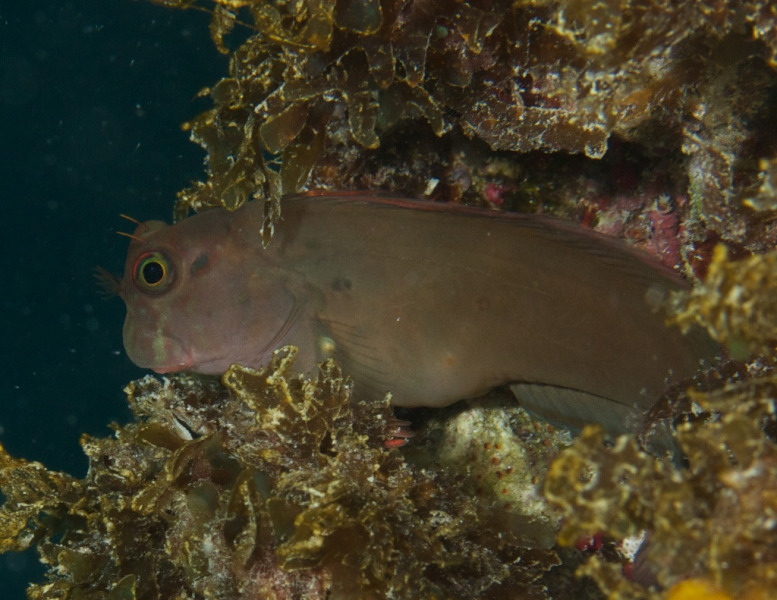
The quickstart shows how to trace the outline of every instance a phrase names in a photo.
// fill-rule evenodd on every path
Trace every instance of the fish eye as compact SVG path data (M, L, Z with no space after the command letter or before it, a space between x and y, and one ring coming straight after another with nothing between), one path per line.
M152 252L147 252L139 256L135 263L134 272L134 281L142 291L153 293L160 293L168 289L172 282L173 278L173 274L169 260L160 252L154 251Z

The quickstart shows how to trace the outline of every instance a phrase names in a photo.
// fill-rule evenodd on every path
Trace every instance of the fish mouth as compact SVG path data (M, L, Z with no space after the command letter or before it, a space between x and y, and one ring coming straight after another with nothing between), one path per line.
M131 346L127 346L127 352L130 359L141 368L147 368L158 374L163 374L191 370L196 367L196 361L190 349L175 336L167 334L146 337L146 343L136 345L133 352Z
M219 356L196 356L196 354L187 348L177 340L173 339L176 348L180 350L177 360L159 365L150 366L151 370L158 374L164 374L188 371L206 375L221 375L233 364L240 360L228 360Z
M191 360L186 366L182 366L176 369L179 371L191 371L205 375L223 375L233 363L241 361L227 360L220 358L209 358L211 359Z
M171 373L194 370L195 368L194 360L189 355L184 359L176 362L159 365L154 365L147 367L157 374L164 374Z
M171 366L151 367L151 370L155 373L160 374L164 374L177 372L189 370L187 364L181 364L179 365Z

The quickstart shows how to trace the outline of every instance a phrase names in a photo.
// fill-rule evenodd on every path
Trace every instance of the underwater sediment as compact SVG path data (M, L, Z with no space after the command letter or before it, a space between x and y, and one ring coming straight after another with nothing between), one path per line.
M559 1L484 2L359 0L285 2L154 0L169 7L212 11L211 35L218 50L230 55L230 73L200 94L211 96L213 107L184 126L207 153L207 178L180 193L175 217L218 205L231 210L250 200L265 203L265 239L282 211L282 194L307 189L381 189L416 197L561 216L631 242L694 280L692 291L676 295L665 309L672 327L704 326L727 351L723 361L663 396L633 434L609 441L595 426L577 435L536 420L499 394L416 416L417 437L405 448L386 450L391 408L361 404L335 363L325 363L311 380L293 371L294 349L281 349L262 371L233 366L220 380L183 375L139 380L126 388L135 419L108 438L81 440L91 466L83 480L0 453L0 551L37 547L49 570L46 582L30 586L30 598L583 598L756 599L777 597L777 474L774 351L777 340L775 230L777 149L777 8L770 2ZM669 431L673 453L653 442Z

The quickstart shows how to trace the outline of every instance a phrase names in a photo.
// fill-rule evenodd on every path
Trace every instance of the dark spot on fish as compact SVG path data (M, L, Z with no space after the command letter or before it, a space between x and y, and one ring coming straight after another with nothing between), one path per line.
M190 269L190 274L195 277L208 267L209 260L209 256L205 253L201 253L193 262Z
M339 292L342 291L350 290L352 286L352 283L350 279L343 277L338 277L332 281L331 286L332 289Z

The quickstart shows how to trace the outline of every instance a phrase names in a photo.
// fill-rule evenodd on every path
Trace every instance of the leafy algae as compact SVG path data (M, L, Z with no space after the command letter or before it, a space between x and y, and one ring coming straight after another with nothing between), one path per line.
M710 233L760 249L772 237L740 202L757 195L762 176L759 161L774 158L775 144L768 132L777 127L776 17L773 5L756 0L722 2L531 0L510 3L503 0L399 2L390 0L269 2L264 0L163 0L162 5L213 11L211 34L218 48L230 54L230 75L200 93L210 96L215 105L185 126L208 153L208 178L180 193L176 216L213 205L232 209L253 197L267 203L266 236L280 213L280 195L302 189L389 189L409 195L546 210L579 218L581 205L611 191L580 188L602 165L570 156L604 159L611 145L626 142L641 151L627 166L637 178L661 179L664 191L688 196L677 208L690 242L702 242ZM236 27L252 35L230 51L229 35ZM613 181L612 170L594 174L593 181ZM558 153L551 159L537 153Z
M617 539L647 531L647 541L637 560L643 573L637 577L624 576L624 560L609 561L597 556L579 568L579 574L593 577L610 598L699 598L777 598L777 542L774 533L777 523L777 428L777 374L774 367L774 312L775 260L773 252L733 262L724 247L717 247L704 284L673 299L673 318L684 327L694 322L706 326L712 335L745 358L750 353L762 354L731 372L724 364L715 369L704 390L690 387L674 399L675 416L683 416L675 432L683 460L681 464L646 453L632 436L622 436L608 447L598 427L588 427L552 464L544 487L548 501L560 508L565 518L557 539L566 546L595 531ZM678 408L691 405L686 412Z
M506 528L500 517L514 515L524 526L533 519L521 506L501 507L514 496L500 494L500 513L495 515L494 503L471 494L465 472L407 462L398 451L383 448L389 405L370 406L351 401L350 384L332 361L322 364L317 378L310 380L293 371L295 348L277 351L269 367L256 371L234 365L220 380L180 376L160 380L149 376L128 386L127 393L136 421L116 429L114 438L82 438L82 444L91 464L85 480L47 471L40 465L1 454L0 487L7 498L0 512L0 542L5 552L37 545L43 561L50 566L49 582L30 586L29 598L425 598L480 597L487 589L494 598L510 598L516 589L526 597L544 597L542 577L560 561L551 547L555 523L545 514L539 527L551 525L544 544L527 548L523 527ZM534 435L535 445L545 449L542 436ZM519 473L528 470L515 461Z

